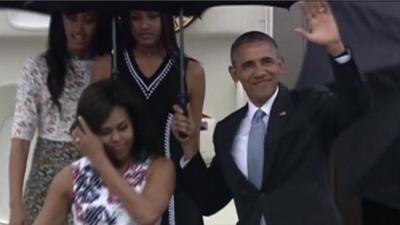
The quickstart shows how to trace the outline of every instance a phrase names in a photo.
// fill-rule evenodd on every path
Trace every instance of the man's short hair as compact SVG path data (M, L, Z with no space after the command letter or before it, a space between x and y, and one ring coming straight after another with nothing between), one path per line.
M254 42L259 41L264 41L272 46L278 53L278 46L276 42L272 37L265 33L258 31L249 31L239 36L233 43L231 47L230 55L231 59L231 63L233 66L234 62L234 55L237 51L239 47L245 44Z

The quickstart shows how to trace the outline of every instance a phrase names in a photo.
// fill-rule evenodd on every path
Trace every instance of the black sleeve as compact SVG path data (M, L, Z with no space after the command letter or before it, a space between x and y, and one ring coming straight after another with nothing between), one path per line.
M202 214L207 216L216 213L226 205L227 205L232 198L231 194L225 183L223 176L220 169L217 156L214 157L209 168L208 169L203 159L198 152L191 160L180 172L180 175L182 179L182 184L185 189L191 196L195 201L202 212Z
M335 78L335 82L331 87L331 91L324 107L324 111L322 123L325 131L329 131L331 137L335 136L352 122L366 113L367 113L370 107L370 91L368 83L366 79L362 73L360 73L352 56L352 58L348 62L341 64L332 59L331 60Z

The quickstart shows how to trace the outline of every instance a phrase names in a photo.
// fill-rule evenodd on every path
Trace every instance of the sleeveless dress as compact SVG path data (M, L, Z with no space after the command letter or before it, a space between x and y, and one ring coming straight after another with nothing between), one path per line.
M71 58L66 72L64 89L60 96L59 100L61 107L61 114L57 107L53 105L50 96L47 86L48 67L45 59L43 55L30 58L24 63L19 80L16 97L16 102L13 121L11 137L28 141L32 140L37 130L37 139L32 160L29 174L24 188L23 201L26 212L26 221L28 225L32 223L39 213L44 203L47 191L54 176L63 168L79 158L80 154L72 142L69 130L76 117L76 113L77 103L81 93L90 84L90 73L94 64L94 59L83 60L79 59Z
M171 124L173 116L173 110L172 106L176 103L177 96L179 88L179 70L176 64L177 60L174 56L167 55L153 76L148 78L143 75L130 51L125 49L119 54L118 67L120 71L119 79L130 86L133 94L139 97L145 104L145 109L151 120L152 124L155 129L153 133L153 139L158 149L162 149L164 156L172 160L176 168L179 168L179 162L183 154L180 144L171 132ZM180 180L179 173L177 173L176 182L176 189L174 194L170 201L167 212L163 215L162 225L180 225L203 224L201 213L196 205L180 184ZM185 65L188 59L186 57Z
M111 193L107 187L105 187L100 176L96 173L95 169L91 166L90 161L85 157L82 158L72 163L71 166L73 173L73 200L71 206L71 210L73 217L73 225L138 225L129 215L122 206L118 196ZM132 163L124 173L123 178L130 186L132 190L139 194L142 193L146 184L146 177L148 169L152 161L151 159L147 159L144 163Z

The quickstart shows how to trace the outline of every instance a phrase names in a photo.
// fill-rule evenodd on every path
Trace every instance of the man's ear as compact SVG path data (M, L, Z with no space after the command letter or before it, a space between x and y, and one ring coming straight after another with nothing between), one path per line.
M228 69L232 79L236 84L238 81L238 79L236 69L232 64Z

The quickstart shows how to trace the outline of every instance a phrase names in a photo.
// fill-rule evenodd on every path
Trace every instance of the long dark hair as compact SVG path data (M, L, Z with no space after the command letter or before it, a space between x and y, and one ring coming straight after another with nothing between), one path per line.
M128 114L130 120L133 127L134 135L134 143L131 150L134 161L144 162L149 156L162 155L161 149L154 148L150 136L152 129L151 122L147 117L144 111L144 106L140 99L131 94L131 92L127 86L118 80L107 79L99 81L88 86L83 92L80 98L77 109L77 114L83 117L92 131L96 134L99 134L100 128L104 124L114 108L118 106L124 108Z
M52 14L51 17L49 29L48 44L47 50L45 54L45 58L48 68L47 86L51 97L52 103L56 105L61 112L61 106L59 100L59 98L64 88L66 74L69 64L70 56L67 49L67 41L65 33L64 26L62 19L62 13L57 12ZM109 17L104 14L97 13L98 19L98 24L91 45L91 55L101 54L106 53L109 49L109 38L104 34L109 34L109 24L108 26ZM63 13L70 14L75 14L80 13L75 11L68 11Z
M178 54L179 50L176 39L174 27L174 18L172 14L164 12L160 12L161 28L161 37L163 45L166 51L170 55L175 56ZM123 48L127 49L131 49L135 47L136 42L131 33L130 26L130 11L125 11L121 18L121 32L122 38Z

